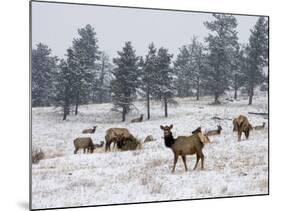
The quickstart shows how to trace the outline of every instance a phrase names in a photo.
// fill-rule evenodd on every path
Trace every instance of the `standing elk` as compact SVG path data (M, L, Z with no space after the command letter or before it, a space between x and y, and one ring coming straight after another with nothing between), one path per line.
M109 150L109 151L111 150L110 147L112 143L114 143L113 148L114 149L117 143L123 139L124 137L128 138L130 135L128 129L124 128L111 128L106 131L105 140L105 152Z
M93 153L93 152L95 148L95 147L91 138L89 137L79 137L81 138L76 138L74 141L74 148L75 146L74 154L78 154L77 153L79 149L83 149L83 152L86 153L86 151L92 153Z
M222 128L219 124L217 127L218 127L217 130L212 130L208 131L203 135L210 136L217 135L221 134Z
M186 155L191 155L196 154L196 159L197 157L196 163L193 169L194 170L195 170L197 166L200 159L201 159L201 168L203 171L204 167L204 155L202 151L203 148L205 143L209 143L209 140L207 136L205 136L201 133L197 133L190 136L179 136L176 138L173 137L171 130L173 127L173 125L167 126L162 126L161 124L160 128L164 131L164 136L165 146L172 149L172 150L174 154L174 163L172 171L173 172L175 171L175 167L178 159L178 156L181 156L185 167L186 172L187 170L186 159Z
M84 134L89 133L93 133L91 134L95 133L97 126L93 126L93 128L91 129L86 129L81 132Z
M141 114L142 115L138 118L134 119L131 120L131 123L142 122L143 120L143 116L145 115Z
M248 117L246 117L242 115L239 116L233 120L233 131L237 131L238 133L238 141L241 141L241 138L243 131L246 137L247 140L249 138L250 130L254 129L253 128L251 124L249 122L247 118Z
M265 123L264 121L262 125L255 126L254 129L257 130L261 130L265 128Z

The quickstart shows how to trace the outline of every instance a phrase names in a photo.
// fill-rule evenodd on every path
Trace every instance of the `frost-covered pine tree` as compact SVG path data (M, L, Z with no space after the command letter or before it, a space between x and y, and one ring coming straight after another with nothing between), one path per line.
M190 78L190 54L187 46L185 45L178 50L180 51L174 63L174 71L176 76L175 85L177 92L177 96L180 97L188 97L190 94L191 85L189 84L191 83Z
M97 64L98 72L98 83L92 88L94 88L93 93L94 93L93 97L93 101L98 103L109 102L111 99L110 85L110 81L112 80L112 73L113 66L110 62L109 56L104 52L101 52L100 57L99 63Z
M236 29L237 25L237 21L235 17L231 15L219 14L213 14L214 20L210 21L204 22L204 24L210 32L207 38L206 36L206 41L208 44L208 67L205 72L204 76L206 77L207 85L208 89L213 91L214 96L214 103L216 104L220 103L219 100L219 96L229 89L229 85L231 76L231 57L237 43L237 33Z
M164 111L165 117L168 117L168 103L176 103L173 99L175 89L174 86L174 75L173 70L170 66L173 55L168 53L168 49L162 47L158 50L157 57L157 68L155 76L155 82L153 88L153 95L156 99L157 100L161 100L163 103L164 107Z
M247 55L247 59L248 67L245 71L246 79L247 77L246 85L248 90L249 98L249 105L253 104L252 103L253 98L254 94L254 88L259 84L264 81L266 77L264 71L264 66L265 68L268 64L268 22L266 18L262 17L260 17L257 21L257 22L253 29L251 30L251 34L249 39L249 43L246 49Z
M37 44L35 49L32 49L32 80L31 84L32 88L32 105L33 107L40 106L48 106L52 103L50 99L53 91L53 82L52 84L53 76L53 72L56 67L58 59L55 57L51 56L51 50L47 45L40 43L38 44Z
M78 63L76 59L74 54L73 49L69 48L66 55L67 56L67 60L66 61L62 59L59 64L57 70L55 74L55 79L54 83L55 87L55 95L53 98L54 105L57 107L61 107L63 112L63 120L66 120L68 114L69 116L71 108L71 107L75 101L74 102L75 97L75 93L76 87L75 88L76 78L76 71L78 67Z
M189 67L190 69L190 79L192 87L194 87L196 90L196 100L199 100L201 84L202 78L204 74L205 69L206 57L204 50L203 44L199 42L196 36L195 36L192 38L192 42L190 46L189 45L190 59Z
M113 74L115 78L111 82L112 98L114 106L113 110L122 112L122 121L126 121L126 116L130 110L133 104L132 102L135 97L136 93L136 89L138 88L139 84L138 57L137 57L130 41L125 43L125 45L122 50L117 52L119 56L113 59L113 61L116 66L117 67L113 70Z
M155 81L156 74L157 68L157 50L154 45L154 43L151 43L148 48L148 53L145 57L145 60L142 62L140 62L141 66L142 66L141 83L140 87L141 89L144 93L146 103L147 111L147 119L150 119L150 99Z
M92 98L93 92L93 88L98 82L96 62L99 58L99 54L97 42L96 34L93 27L89 24L84 28L78 29L79 38L73 39L73 47L75 56L78 62L78 67L76 71L76 80L75 87L76 85L75 102L75 116L78 112L78 107L81 103L85 103L89 102Z

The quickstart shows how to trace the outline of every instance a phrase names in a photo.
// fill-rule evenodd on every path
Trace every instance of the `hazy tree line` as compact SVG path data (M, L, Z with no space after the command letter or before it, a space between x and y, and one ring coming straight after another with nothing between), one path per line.
M77 115L81 104L113 102L113 110L122 113L122 121L126 121L126 116L130 110L135 108L133 102L138 99L142 99L145 103L147 110L147 119L151 118L150 107L151 100L161 101L164 108L164 116L168 117L168 105L177 103L173 97L186 97L193 96L198 100L205 95L214 95L214 104L220 104L220 97L228 90L234 90L233 98L237 99L239 90L248 93L250 106L253 101L254 91L256 87L262 84L268 89L268 74L264 71L268 64L268 23L265 18L260 17L253 28L247 44L242 45L238 42L237 21L233 15L213 14L214 20L204 22L205 27L210 31L202 44L195 35L191 40L191 44L179 47L179 54L175 57L164 47L156 48L153 42L149 44L147 53L143 58L137 55L131 42L126 42L123 48L117 52L118 56L111 60L107 54L99 49L97 36L93 27L88 25L84 28L78 29L78 38L73 39L72 46L66 50L66 59L59 59L51 54L51 49L46 45L39 43L32 51L32 106L56 106L62 108L64 121L71 112Z

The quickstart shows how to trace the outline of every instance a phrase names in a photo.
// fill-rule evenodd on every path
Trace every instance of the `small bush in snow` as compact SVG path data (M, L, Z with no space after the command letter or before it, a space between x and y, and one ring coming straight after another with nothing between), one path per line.
M45 155L41 148L34 148L36 147L32 148L32 163L35 164L39 162L40 160L44 159Z

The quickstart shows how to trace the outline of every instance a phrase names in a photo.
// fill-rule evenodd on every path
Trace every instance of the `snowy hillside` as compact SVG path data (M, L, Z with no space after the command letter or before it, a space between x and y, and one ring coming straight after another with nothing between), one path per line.
M212 99L207 97L195 102L194 98L176 99L180 105L173 107L169 107L169 118L164 118L164 110L158 102L152 102L151 109L151 120L133 124L129 121L142 113L146 115L144 102L136 102L135 104L139 111L133 111L127 118L125 123L121 122L120 114L111 112L112 104L101 104L81 106L78 116L70 115L67 121L62 121L61 113L57 110L49 107L32 109L32 136L33 146L42 148L46 155L46 159L42 160L37 164L32 165L32 209L70 206L93 205L184 199L260 194L268 194L268 120L259 115L249 115L248 112L268 112L267 96L255 97L252 107L247 105L248 99L241 97L239 101L225 101L219 106L210 105ZM187 156L188 171L184 172L184 165L180 158L177 164L175 173L171 173L173 161L173 152L164 146L163 133L159 126L174 124L173 130L174 136L185 135L190 135L191 131L200 126L205 130L216 129L219 123L223 129L221 135L209 137L212 143L205 145L203 152L205 156L205 170L192 170L195 163L195 155ZM95 144L104 141L105 131L111 127L126 127L134 135L143 140L148 135L152 135L157 141L142 144L142 149L123 152L117 151L104 153L104 149L98 149L92 154L73 154L74 149L73 142L75 138L88 135L82 133L83 129L92 127L94 125L98 126L95 134L91 135ZM237 142L237 134L232 132L232 119L241 114L247 116L251 124L255 126L266 122L266 128L259 131L251 131L249 140L245 140L244 134L241 142ZM211 117L218 117L224 120L215 120Z

